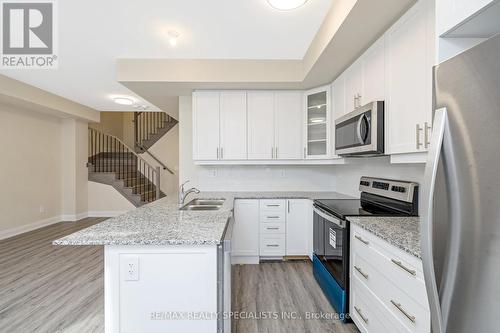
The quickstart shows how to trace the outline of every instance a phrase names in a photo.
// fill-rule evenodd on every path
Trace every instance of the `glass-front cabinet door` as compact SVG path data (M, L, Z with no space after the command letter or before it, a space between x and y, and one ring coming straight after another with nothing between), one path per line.
M307 159L322 159L330 157L330 132L331 128L330 123L330 89L329 85L324 87L320 87L306 92L305 101L305 130L304 157Z

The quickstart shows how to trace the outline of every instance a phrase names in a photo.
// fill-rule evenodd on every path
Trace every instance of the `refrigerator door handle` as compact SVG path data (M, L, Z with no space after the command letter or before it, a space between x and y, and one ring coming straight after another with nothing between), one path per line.
M443 333L442 314L435 273L433 250L433 207L434 193L438 168L447 121L447 112L446 107L435 111L434 125L431 138L431 142L426 165L423 188L422 223L421 244L422 242L422 258L424 275L431 315L432 333Z

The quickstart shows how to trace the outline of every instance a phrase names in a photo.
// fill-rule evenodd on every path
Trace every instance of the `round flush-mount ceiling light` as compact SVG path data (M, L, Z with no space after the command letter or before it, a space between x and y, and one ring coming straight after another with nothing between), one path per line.
M266 1L270 4L269 5L278 10L285 11L293 10L294 9L298 8L304 5L308 0L268 0Z
M125 97L116 97L112 99L116 104L129 106L134 104L134 102L131 98Z

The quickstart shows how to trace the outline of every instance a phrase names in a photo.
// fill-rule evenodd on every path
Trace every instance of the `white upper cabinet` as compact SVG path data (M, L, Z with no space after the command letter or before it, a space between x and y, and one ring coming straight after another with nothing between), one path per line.
M195 92L193 95L193 159L198 160L215 160L219 158L219 152L220 148L219 141L219 117L220 95L218 92Z
M303 122L302 101L302 92L297 92L292 91L288 92L275 92L275 117L276 121L275 138L275 158L280 159L302 159L303 155L302 144L303 140L302 135Z
M344 74L343 74L337 78L332 85L332 99L333 99L332 103L333 109L332 108L333 119L336 119L342 116L347 112L345 104L346 95L345 92L345 81Z
M227 92L199 91L193 93L193 159L210 161L217 160L235 160L246 159L247 154L246 133L246 92Z
M363 76L361 58L360 58L347 69L344 74L345 86L345 107L346 113L352 112L358 107L362 105L360 101L363 93Z
M385 99L385 38L381 37L355 62L341 75L335 80L332 86L333 102L332 101L334 120L346 114L353 111L357 108L371 102Z
M219 159L230 160L241 160L247 158L247 115L246 92L238 92L220 92L220 146Z
M274 158L274 138L275 134L274 113L274 92L269 92L260 91L258 92L247 92L248 120L248 159L261 160L268 160Z
M393 154L408 153L426 151L429 143L430 127L432 112L432 67L434 63L435 52L433 35L434 29L431 2L426 0L420 0L397 22L387 31L385 40L386 50L386 140L386 153Z
M308 159L322 159L329 158L331 154L330 141L331 122L330 107L330 96L331 86L324 86L309 91L305 93L305 105L304 156Z
M376 41L364 54L361 61L362 65L363 89L360 100L361 106L374 101L383 101L385 98L385 39L384 36Z

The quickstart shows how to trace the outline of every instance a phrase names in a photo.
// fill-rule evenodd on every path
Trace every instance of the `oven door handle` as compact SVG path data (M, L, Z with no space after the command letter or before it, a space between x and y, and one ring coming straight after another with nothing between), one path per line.
M335 224L342 228L346 228L345 221L344 221L334 217L324 212L318 208L313 206L313 212L326 220Z

